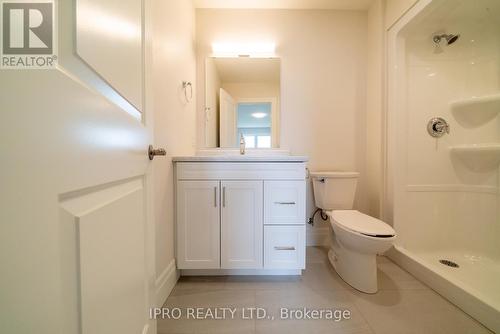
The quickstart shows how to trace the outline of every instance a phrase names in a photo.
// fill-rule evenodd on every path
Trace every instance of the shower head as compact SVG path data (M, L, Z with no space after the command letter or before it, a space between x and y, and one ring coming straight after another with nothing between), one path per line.
M460 36L459 34L443 34L441 35L435 35L433 38L434 43L439 44L443 38L444 39L445 39L448 46L452 44L458 40Z
M450 45L457 41L459 39L460 35L455 35L451 34L446 37L447 44Z

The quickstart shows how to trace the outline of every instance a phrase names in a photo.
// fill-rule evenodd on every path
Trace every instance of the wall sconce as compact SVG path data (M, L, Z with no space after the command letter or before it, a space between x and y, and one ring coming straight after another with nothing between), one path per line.
M264 58L270 58L275 57L275 43L212 43L212 52L214 57L226 58L241 57Z

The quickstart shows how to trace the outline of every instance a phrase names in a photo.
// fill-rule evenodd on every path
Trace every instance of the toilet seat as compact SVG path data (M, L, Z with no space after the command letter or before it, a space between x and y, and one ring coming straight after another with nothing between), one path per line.
M361 234L365 236L376 238L390 238L396 236L395 230L388 224L380 220L364 214L356 210L335 210L328 213L335 222L340 226L355 233Z

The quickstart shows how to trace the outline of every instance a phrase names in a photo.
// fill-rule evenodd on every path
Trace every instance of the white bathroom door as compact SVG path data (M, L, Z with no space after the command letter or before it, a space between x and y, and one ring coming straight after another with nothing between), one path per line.
M221 269L258 269L263 267L263 181L221 181L222 190L221 227Z
M220 147L236 147L237 141L237 126L236 103L233 97L227 92L224 89L220 88Z
M147 150L152 138L152 112L147 101L141 110L131 114L132 107L125 101L119 106L103 95L114 90L74 54L75 1L56 1L59 32L59 66L54 69L0 70L0 192L0 262L2 266L0 277L0 333L73 334L156 334L155 323L149 319L149 309L154 300L154 228L151 215L151 164ZM92 13L104 21L108 16L100 6L113 6L113 2L100 0L92 8ZM141 17L141 1L125 0L139 10L133 17ZM128 55L124 55L119 63L126 63ZM94 29L109 29L95 24ZM120 36L116 36L115 42L120 43Z

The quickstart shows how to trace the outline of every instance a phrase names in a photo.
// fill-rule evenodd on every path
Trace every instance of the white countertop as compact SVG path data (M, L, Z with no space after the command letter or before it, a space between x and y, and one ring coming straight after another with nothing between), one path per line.
M192 156L176 156L172 158L172 162L307 162L309 157L305 156L281 155L269 155L265 156L247 155L217 155L201 156L196 155Z

